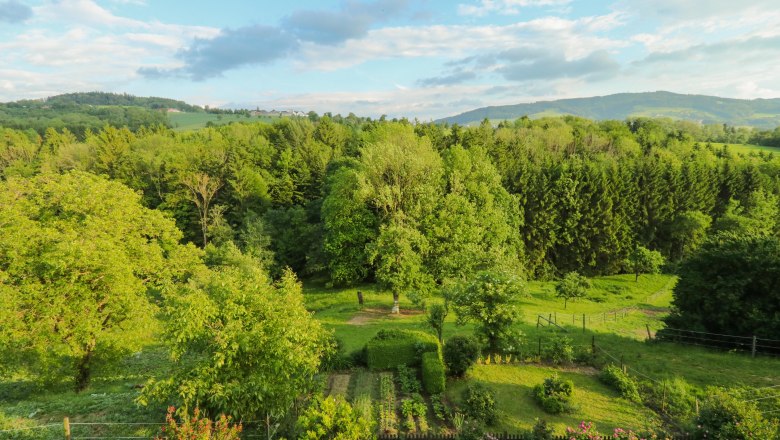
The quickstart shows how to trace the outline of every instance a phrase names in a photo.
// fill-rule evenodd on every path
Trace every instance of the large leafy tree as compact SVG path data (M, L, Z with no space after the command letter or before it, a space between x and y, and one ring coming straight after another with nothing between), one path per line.
M524 293L524 284L516 277L507 273L488 271L482 271L475 274L473 278L448 292L450 303L456 313L458 325L471 321L476 324L476 335L482 339L488 353L498 353L506 351L513 351L519 335L514 331L513 326L520 316L520 310L517 304L518 300Z
M214 261L212 270L201 272L175 295L171 295L165 308L167 319L166 338L171 347L174 367L169 377L153 381L143 390L142 403L151 401L174 402L185 408L202 408L210 415L229 414L238 419L263 419L270 431L273 420L285 414L298 396L310 389L324 353L329 349L326 332L304 307L301 286L291 271L286 271L277 285L271 285L263 271L234 248Z
M8 356L24 365L33 366L41 376L53 379L71 378L79 391L87 387L94 361L122 354L136 347L140 334L150 329L149 321L156 311L154 298L170 290L173 283L185 279L198 260L195 248L178 245L181 234L172 221L160 213L142 207L136 194L122 184L82 172L60 175L42 175L30 180L12 179L0 184L0 285L5 313L9 319L3 319L2 346Z
M780 271L780 239L773 236L747 236L740 234L722 233L703 245L699 250L683 263L679 271L679 279L673 291L673 313L665 320L670 327L717 333L777 339L776 335L780 333Z

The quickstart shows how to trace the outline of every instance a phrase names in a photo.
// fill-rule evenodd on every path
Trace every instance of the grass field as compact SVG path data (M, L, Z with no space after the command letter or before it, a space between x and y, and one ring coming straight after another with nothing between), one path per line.
M593 278L589 298L571 302L564 308L563 301L554 296L554 283L530 281L526 287L528 295L521 300L522 319L517 328L524 333L523 362L506 365L476 365L467 375L466 379L448 382L447 399L456 403L468 380L482 382L497 392L501 414L498 429L510 431L529 428L537 417L544 417L559 429L592 419L603 431L618 426L640 429L658 423L653 413L643 406L623 400L595 378L596 369L589 367L558 368L538 362L538 348L548 343L553 336L565 333L581 353L591 351L591 344L595 339L601 364L611 360L605 353L623 360L632 374L645 381L682 377L700 391L709 385L733 386L737 385L768 386L780 385L780 360L678 345L671 343L647 342L647 327L653 332L662 327L661 319L668 313L675 277L667 275L642 275L637 283L632 275ZM136 405L137 387L151 377L163 374L169 362L166 352L156 341L150 341L143 350L112 366L99 366L88 390L77 394L63 387L43 390L24 378L0 383L0 429L53 423L56 433L66 415L73 421L106 422L162 422L165 408L146 408ZM329 289L316 282L305 282L304 291L307 306L325 326L334 330L347 352L359 349L381 329L392 328L424 330L424 314L402 297L400 316L389 314L393 299L389 293L371 285L345 289ZM558 417L543 414L530 395L530 388L554 373L575 382L575 399L582 409L575 414ZM376 373L358 369L323 379L325 392L346 396L352 402L362 396L378 397ZM473 325L457 326L453 315L447 317L443 337L472 333ZM536 326L540 316L550 319L559 326ZM361 310L357 303L357 290L364 292L365 304ZM126 430L111 434L136 435L140 432ZM430 303L443 300L431 297Z
M240 115L201 113L180 112L182 113L169 113L168 116L174 129L178 131L183 131L196 129L205 127L210 122L216 125L225 125L234 122L272 122L279 118L262 116L252 117L248 117Z
M715 143L711 143L714 147L718 149L723 147L724 145L728 145L731 151L737 153L741 153L748 154L752 152L766 152L775 154L780 153L780 149L775 147L764 146L748 144L735 144Z

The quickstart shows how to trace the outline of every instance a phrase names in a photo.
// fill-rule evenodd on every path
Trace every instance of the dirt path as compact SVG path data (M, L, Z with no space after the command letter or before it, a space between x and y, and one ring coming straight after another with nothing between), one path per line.
M369 324L384 318L397 319L401 319L422 314L423 312L419 310L401 310L400 314L394 314L390 313L390 309L386 309L366 308L355 314L351 319L347 321L347 324L359 326Z

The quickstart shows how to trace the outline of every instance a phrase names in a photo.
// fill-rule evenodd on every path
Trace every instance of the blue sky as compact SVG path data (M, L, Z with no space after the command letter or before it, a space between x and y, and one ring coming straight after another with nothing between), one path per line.
M44 97L67 92L95 90L170 97L201 105L251 107L354 114L376 117L383 114L428 120L483 106L630 92L662 90L743 98L780 98L780 7L775 0L734 1L730 0L414 0L277 1L73 0L0 0L0 101Z

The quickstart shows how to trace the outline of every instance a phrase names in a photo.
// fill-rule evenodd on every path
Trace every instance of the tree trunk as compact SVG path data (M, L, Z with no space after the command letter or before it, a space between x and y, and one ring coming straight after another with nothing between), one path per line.
M391 313L400 314L399 296L399 292L394 291L393 294L393 300L394 302L393 307Z
M87 351L78 362L76 374L75 391L80 392L87 388L89 383L91 368L91 360L94 352L92 347L87 350Z

